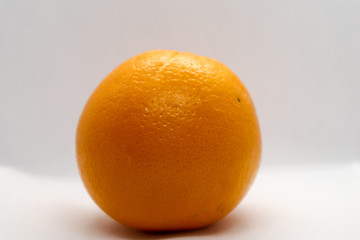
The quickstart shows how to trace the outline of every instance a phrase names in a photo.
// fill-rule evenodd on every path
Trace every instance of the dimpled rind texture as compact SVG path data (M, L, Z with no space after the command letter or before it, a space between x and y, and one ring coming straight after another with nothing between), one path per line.
M219 61L190 53L167 50L152 50L133 57L119 66L105 78L95 90L86 105L79 120L76 142L78 166L85 186L92 198L101 209L115 220L127 226L140 230L159 231L184 230L204 227L221 219L234 209L245 195L254 179L259 167L261 151L261 137L255 109L248 91L235 74Z

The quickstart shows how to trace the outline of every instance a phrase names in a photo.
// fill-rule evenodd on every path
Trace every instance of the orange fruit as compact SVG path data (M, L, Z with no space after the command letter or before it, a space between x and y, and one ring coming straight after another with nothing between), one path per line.
M215 222L227 215L240 201L245 195L254 179L259 166L261 151L261 137L255 109L248 91L235 74L219 61L190 53L165 50L153 50L138 55L126 61L110 73L95 90L86 105L79 120L76 143L78 164L83 182L89 193L98 206L112 218L125 225L136 229L156 231L185 230L199 228Z

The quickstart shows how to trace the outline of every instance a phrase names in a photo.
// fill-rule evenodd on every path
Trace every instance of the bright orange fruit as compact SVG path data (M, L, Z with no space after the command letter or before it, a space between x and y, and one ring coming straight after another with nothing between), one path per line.
M88 101L80 118L77 133L77 159L82 179L90 195L102 210L114 219L123 224L138 229L155 231L182 230L199 228L215 222L227 215L245 195L254 179L259 166L261 151L261 136L254 106L247 90L234 73L219 61L190 53L165 50L153 50L138 55L123 63L107 76L96 89Z

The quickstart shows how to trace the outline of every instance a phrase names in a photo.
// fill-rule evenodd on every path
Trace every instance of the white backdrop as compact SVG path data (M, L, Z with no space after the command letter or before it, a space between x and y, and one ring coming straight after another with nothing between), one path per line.
M329 163L359 161L360 155L360 2L355 0L255 1L135 1L106 0L78 1L62 0L52 1L0 0L0 165L10 165L33 173L49 175L55 174L70 175L77 173L75 154L75 133L77 122L83 106L95 87L113 68L134 55L150 49L173 49L181 51L188 51L218 59L230 67L245 83L253 97L261 124L263 139L263 165Z

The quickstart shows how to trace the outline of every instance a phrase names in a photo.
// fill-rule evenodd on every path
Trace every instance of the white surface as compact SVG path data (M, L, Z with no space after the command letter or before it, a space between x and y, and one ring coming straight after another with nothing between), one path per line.
M190 232L159 234L147 234L126 228L112 220L100 211L87 195L79 179L75 178L58 178L49 179L30 176L9 168L0 168L0 239L9 240L20 240L27 239L46 240L50 239L54 240L73 239L79 240L98 239L188 239L237 239L268 240L272 239L297 240L309 239L326 240L360 240L360 163L350 163L345 165L323 166L305 166L276 168L270 167L262 168L256 181L248 196L234 212L216 224L204 229Z
M0 164L11 166L40 174L76 174L74 147L75 130L80 113L87 99L98 84L113 68L134 55L147 50L161 48L188 51L218 59L230 67L243 81L252 95L258 112L264 140L264 164L347 162L360 158L360 80L360 13L360 0L284 0L268 1L262 0L242 1L232 0L220 1L198 0L151 0L126 1L116 0L88 0L84 1L62 0L47 1L43 0L0 0Z

